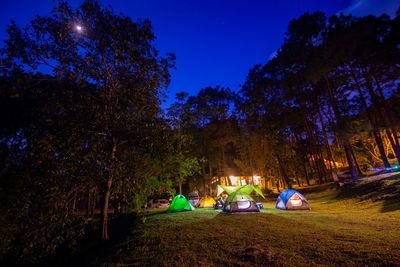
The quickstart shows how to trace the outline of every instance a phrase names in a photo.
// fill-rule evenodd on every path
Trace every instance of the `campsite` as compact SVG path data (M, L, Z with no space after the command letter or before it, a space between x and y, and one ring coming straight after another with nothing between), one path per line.
M400 266L400 0L281 0L277 1L215 0L143 0L19 0L2 2L0 10L0 266L368 266Z
M193 211L166 213L166 209L150 210L145 215L145 223L141 218L135 219L131 215L112 222L111 229L118 237L111 240L111 245L103 247L88 247L83 252L89 262L97 264L118 264L132 266L179 266L191 265L198 266L219 266L224 265L249 266L282 265L286 266L303 265L399 265L400 261L399 249L400 245L400 174L396 174L388 178L378 179L368 179L348 187L339 188L331 184L307 188L304 193L312 208L309 212L305 210L289 211L277 209L271 195L263 202L264 208L258 213L246 213L226 214L212 208L200 208ZM121 234L121 228L130 228ZM84 259L79 257L74 259L80 262ZM102 251L100 258L97 253L98 249Z

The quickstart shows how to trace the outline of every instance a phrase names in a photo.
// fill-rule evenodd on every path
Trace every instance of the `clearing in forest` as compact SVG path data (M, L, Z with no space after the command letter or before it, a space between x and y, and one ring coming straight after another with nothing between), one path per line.
M284 211L275 209L275 199L269 198L261 213L241 214L223 214L216 210L208 208L170 214L162 212L149 214L144 218L134 220L130 215L114 222L114 228L129 227L128 234L120 235L118 240L110 240L108 249L102 248L111 255L100 257L97 250L97 258L92 259L92 263L118 263L136 266L150 265L165 266L254 265L334 264L339 265L400 265L400 183L399 174L385 179L361 181L338 189L332 185L317 187L302 191L312 207L312 211Z

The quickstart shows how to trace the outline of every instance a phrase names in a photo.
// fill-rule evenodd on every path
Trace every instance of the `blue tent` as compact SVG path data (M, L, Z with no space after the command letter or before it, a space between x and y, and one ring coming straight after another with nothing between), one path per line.
M288 210L309 210L311 209L308 202L304 196L295 190L291 189L289 189L282 192L277 199L276 203L276 207L277 209Z

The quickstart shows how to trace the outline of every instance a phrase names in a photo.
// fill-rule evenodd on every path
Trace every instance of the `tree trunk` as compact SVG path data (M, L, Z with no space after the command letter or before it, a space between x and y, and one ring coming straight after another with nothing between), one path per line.
M386 129L385 131L391 145L394 153L397 159L399 166L400 164L400 149L399 145L395 143L396 138L393 138L393 137L389 129ZM395 131L394 131L395 133L397 132Z
M360 168L354 153L352 148L350 144L349 148L352 156L354 160L355 165L359 176L363 176L363 174Z
M388 108L385 104L385 98L384 96L382 87L375 74L375 71L372 71L372 75L375 80L379 94L380 98L380 102L385 113L387 121L388 121L390 130L393 134L393 138L391 142L392 146L397 158L399 165L400 163L400 146L398 137L396 129L394 127L394 120L391 113L388 109Z
M276 155L279 165L280 170L282 177L283 181L285 182L289 190L290 189L292 188L290 180L288 176L287 175L281 160L280 156L277 153Z
M295 170L295 178L299 187L300 187L300 183L297 170Z
M350 171L353 178L357 178L357 175L352 158L350 147L350 145L347 141L345 144L344 142L344 147L346 156L349 166Z
M309 157L308 156L307 154L305 157L306 165L306 167L308 163L309 169L309 173L308 171L309 176L308 176L311 183L311 180L315 180L314 177L314 173L312 164Z
M205 168L206 170L205 166L205 162L202 162L202 167L203 179L204 195L208 194L207 193L206 182L206 177Z
M373 71L372 75L375 80L377 87L379 93L381 106L384 111L385 115L385 119L387 120L388 126L389 129L386 129L386 132L394 152L398 162L400 165L400 146L398 137L396 129L394 127L394 120L391 113L388 109L388 108L385 104L385 98L383 92L383 90L376 76Z
M311 154L308 158L309 164L310 166L310 170L312 175L312 178L316 184L317 182L317 180L315 176L316 175L319 176L318 179L320 179L320 175L320 173L318 169L315 161L313 156ZM316 174L314 175L312 174Z
M318 162L316 155L312 154L311 157L318 174L318 183L321 184L323 183L322 177L323 175Z
M105 191L103 197L102 205L103 203L101 218L101 238L106 241L109 237L108 236L108 213L109 199L111 191L111 187L113 180L113 176L111 172L108 177L106 186ZM112 162L113 161L115 160L115 155L117 148L117 142L115 138L113 138L113 145L111 155ZM111 163L114 164L114 162ZM111 170L112 172L112 167Z
M221 146L220 151L221 149L221 169L222 175L225 175L225 159L224 150L224 146Z
M106 189L104 194L102 204L103 204L101 218L101 228L102 232L101 237L103 240L107 240L109 238L108 235L108 213L109 199L111 190L112 180L111 176L110 176L107 181Z
M276 187L278 192L280 192L279 183L279 179L276 183Z
M383 144L381 135L379 131L374 129L373 128L373 133L379 150L381 157L382 160L384 164L385 168L390 168L391 166L387 158Z
M93 193L93 198L92 202L93 202L91 206L91 218L93 218L95 214L96 205L96 201L97 201L96 197Z
M349 66L354 81L355 81L356 85L361 101L363 107L372 126L373 130L373 134L380 153L381 154L381 158L384 164L385 168L389 168L391 167L387 158L383 145L382 139L379 131L376 127L376 124L374 120L370 110L367 105L367 103L358 80L352 68L350 67ZM376 96L372 91L371 93L372 88L369 88L371 97L372 98ZM376 98L374 102L375 104L376 100Z
M321 167L319 162L318 151L319 150L317 147L314 135L309 122L306 111L305 104L304 100L301 100L300 103L301 110L302 112L307 136L309 141L309 145L311 149L312 160L314 161L314 165L319 177L318 178L321 185L323 183L322 178L323 175Z
M72 205L71 212L74 213L76 208L76 191L73 195L73 200Z
M86 217L88 218L90 217L91 203L91 198L90 193L89 191L88 196L86 211Z
M333 110L335 114L336 119L338 122L342 121L342 117L339 110L337 103L337 101L334 96L331 88L330 85L327 75L324 76L327 86L328 92L332 105ZM341 139L342 139L344 146L346 156L352 177L355 178L357 177L356 170L355 170L353 162L349 148L349 142L346 137L342 137Z
M306 164L305 160L303 158L302 163L304 172L307 185L310 186L309 176L307 171Z
M385 103L386 102L383 94L383 90L377 78L373 72L372 76L375 80L378 90L380 98L378 101L379 97L374 93L371 83L369 79L368 80L369 90L371 97L374 101L375 99L374 104L378 107L380 107L384 114L380 113L382 121L386 122L388 127L390 130L386 129L387 137L388 137L394 153L396 157L399 164L400 164L400 147L396 129L392 126L394 126L394 121L392 116Z
M334 158L333 155L332 151L327 134L321 111L322 110L318 109L319 117L320 118L321 126L325 141L325 143L327 150L329 165L332 172L332 166L331 161L333 162L334 170L337 171L337 166Z
M323 177L326 184L327 182L327 170L324 160L322 153L322 151L319 147L318 149L318 161L321 169L323 173Z

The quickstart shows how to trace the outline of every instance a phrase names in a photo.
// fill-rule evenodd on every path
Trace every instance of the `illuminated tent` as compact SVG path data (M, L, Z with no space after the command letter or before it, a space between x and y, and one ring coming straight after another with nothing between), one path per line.
M230 212L259 212L259 210L253 198L248 194L244 192L240 191L236 191L232 193L231 193L226 200L223 207L223 211Z
M229 195L236 191L239 191L244 192L248 194L250 194L254 191L264 198L265 200L265 198L260 188L256 185L248 184L249 185L237 186L226 186L218 185L218 190L217 195L219 195L223 192L225 192Z
M207 195L203 197L198 201L197 206L199 208L205 208L214 207L214 204L216 204L216 201L211 197Z
M167 211L168 213L172 212L187 211L191 211L195 209L183 195L177 195L173 200L170 205Z
M277 209L288 210L311 210L311 209L308 202L305 197L295 190L291 189L290 189L283 191L279 196L276 202L276 207Z

